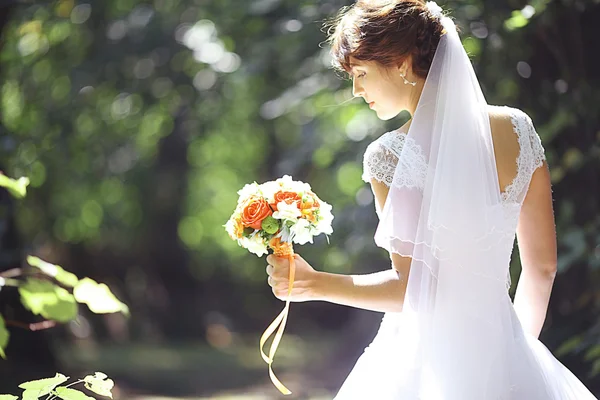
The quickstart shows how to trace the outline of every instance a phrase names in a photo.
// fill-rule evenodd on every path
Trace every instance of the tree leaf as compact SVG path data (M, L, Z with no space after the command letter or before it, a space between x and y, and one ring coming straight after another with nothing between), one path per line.
M18 288L23 305L33 313L55 321L66 322L75 318L77 314L77 305L73 296L65 289L50 282L34 278L29 278L25 283Z
M5 353L4 350L7 346L9 339L10 334L9 333L5 326L5 323L3 318L1 314L0 317L0 357L6 359Z
M3 394L1 395L0 396L0 400L17 400L18 398L18 396Z
M58 387L56 390L56 395L64 400L96 400L93 398L88 396L84 393L78 390L64 387Z
M22 177L17 180L8 177L1 173L0 174L0 187L5 187L13 196L17 198L21 198L25 197L26 193L26 188L30 182L29 178L25 177Z
M69 378L59 373L58 373L52 378L47 378L26 382L19 385L19 388L26 390L23 394L23 400L37 399L42 396L49 394L56 386L67 381Z
M26 390L22 393L23 399L24 400L38 400L40 396L41 397L45 395L42 394L41 395L39 390Z
M95 313L108 313L121 312L129 316L129 310L126 304L119 301L105 284L100 284L89 278L84 278L76 285L73 291L73 295L78 302L87 304L90 310Z
M112 398L111 390L114 386L114 381L108 378L106 374L100 372L96 372L93 376L89 375L84 378L84 386L91 391L95 393L100 395L105 396Z
M59 282L68 287L73 287L77 284L79 280L76 275L63 269L61 266L54 264L49 263L37 257L33 256L28 256L27 261L30 265L39 269L45 274L54 278Z

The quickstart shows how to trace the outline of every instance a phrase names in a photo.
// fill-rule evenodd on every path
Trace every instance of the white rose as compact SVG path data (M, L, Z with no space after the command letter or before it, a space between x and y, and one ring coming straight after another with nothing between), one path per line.
M263 238L259 234L255 234L250 237L243 237L239 240L241 245L249 251L254 254L255 254L259 257L268 253L267 246Z
M308 242L313 243L313 236L311 232L311 227L309 221L301 218L289 229L293 235L293 242L302 245Z
M293 202L290 204L288 204L284 201L282 201L277 204L278 211L275 211L272 216L277 219L284 220L290 220L294 221L298 219L301 215L301 211L298 209L297 202Z

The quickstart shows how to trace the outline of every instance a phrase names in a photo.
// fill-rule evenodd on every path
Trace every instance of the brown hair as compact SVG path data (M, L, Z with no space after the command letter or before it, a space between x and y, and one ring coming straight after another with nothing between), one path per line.
M350 72L350 57L365 61L375 61L385 67L398 66L410 55L412 59L412 71L424 79L427 75L439 41L444 31L440 19L432 14L421 0L358 0L354 5L342 8L332 22L326 22L328 41L331 46L332 63L335 70Z

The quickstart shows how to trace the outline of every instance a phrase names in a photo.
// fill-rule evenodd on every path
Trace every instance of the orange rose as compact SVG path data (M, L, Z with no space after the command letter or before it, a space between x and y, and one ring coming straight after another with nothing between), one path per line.
M295 192L284 191L280 191L274 194L274 203L271 204L275 211L278 211L277 204L283 200L286 204L292 204L292 202L296 201L299 208L301 203L302 198Z
M268 202L264 198L260 197L251 197L244 203L241 218L242 224L246 227L251 227L255 229L260 230L262 221L268 216L272 215L273 212L269 206Z

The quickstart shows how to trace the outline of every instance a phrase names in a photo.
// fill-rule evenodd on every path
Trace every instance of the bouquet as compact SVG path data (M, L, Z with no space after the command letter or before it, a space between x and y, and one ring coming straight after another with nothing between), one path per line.
M275 376L271 366L275 352L283 334L289 310L289 296L292 290L295 270L293 244L313 243L313 237L322 233L328 235L333 232L332 225L333 216L331 212L332 207L318 198L311 188L309 184L293 180L288 174L281 178L261 184L254 183L245 185L238 193L239 197L236 209L224 226L229 236L240 245L259 257L268 253L270 248L276 256L288 257L290 264L288 299L283 310L262 335L260 342L260 354L268 365L271 379L278 389L285 394L292 394ZM268 357L263 351L263 346L277 328L277 333L272 342Z

